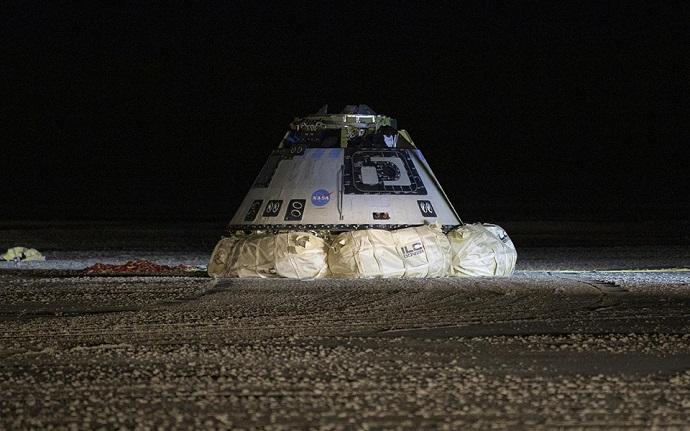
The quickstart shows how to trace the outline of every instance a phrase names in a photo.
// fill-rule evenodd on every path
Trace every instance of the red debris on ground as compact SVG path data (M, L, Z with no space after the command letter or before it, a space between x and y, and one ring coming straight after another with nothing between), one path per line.
M157 264L147 260L140 259L138 260L129 261L124 264L109 264L97 263L84 269L84 274L90 275L97 274L111 274L132 273L137 274L148 273L167 273L193 270L193 266L181 264L183 265L172 266Z

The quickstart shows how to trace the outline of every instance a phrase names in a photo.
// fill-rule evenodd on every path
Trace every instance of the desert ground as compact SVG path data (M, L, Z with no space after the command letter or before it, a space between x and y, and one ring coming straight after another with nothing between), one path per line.
M0 248L21 245L36 247L46 255L46 262L0 263L0 429L172 428L303 429L622 429L690 429L690 237L687 223L661 227L650 223L610 224L546 222L502 222L519 250L517 269L511 278L455 278L416 280L211 280L201 270L223 229L212 223L51 223L0 222ZM197 265L200 270L177 276L85 276L80 269L97 262L119 263L141 257L160 263Z

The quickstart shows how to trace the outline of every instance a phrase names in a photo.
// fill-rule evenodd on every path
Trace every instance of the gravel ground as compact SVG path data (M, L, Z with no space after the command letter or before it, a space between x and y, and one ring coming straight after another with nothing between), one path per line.
M61 232L65 246L44 237L37 241L51 258L40 267L0 267L0 429L101 428L382 429L546 429L563 428L690 429L690 294L689 247L685 244L565 247L531 245L521 248L517 273L509 279L363 280L326 280L307 282L284 280L231 280L218 283L202 277L84 277L71 270L104 256L127 260L143 256L165 264L204 263L211 248L199 236L146 233L158 248L146 249L141 232L112 241L90 242L80 234ZM15 229L12 240L23 239ZM52 260L64 261L51 268Z

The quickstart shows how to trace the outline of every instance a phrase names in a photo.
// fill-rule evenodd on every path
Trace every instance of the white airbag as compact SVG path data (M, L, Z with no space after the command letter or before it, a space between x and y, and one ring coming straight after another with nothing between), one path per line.
M510 276L513 272L517 258L517 253L514 245L505 231L500 227L493 224L465 224L449 232L448 236L452 249L452 256L451 275L458 276Z
M450 264L450 244L438 225L426 225L392 231L373 229L345 232L335 238L328 253L328 263L330 271L334 276L356 278L405 278L442 277L448 275Z

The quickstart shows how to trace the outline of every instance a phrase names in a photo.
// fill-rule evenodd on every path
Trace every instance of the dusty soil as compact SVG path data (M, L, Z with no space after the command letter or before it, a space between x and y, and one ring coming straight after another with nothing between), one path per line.
M305 282L282 280L233 280L217 283L201 276L179 277L82 277L72 270L109 256L114 260L144 257L168 264L201 264L210 252L201 240L186 250L182 239L171 240L163 231L149 233L160 249L134 246L128 251L126 237L89 247L89 239L63 232L65 248L43 239L48 261L37 266L3 266L0 275L0 429L97 428L180 428L463 429L467 428L528 429L578 428L690 429L690 272L686 270L690 249L685 243L608 246L542 246L536 243L521 248L517 273L509 279L371 280L328 280ZM133 245L141 235L129 233ZM23 238L14 230L12 240Z

